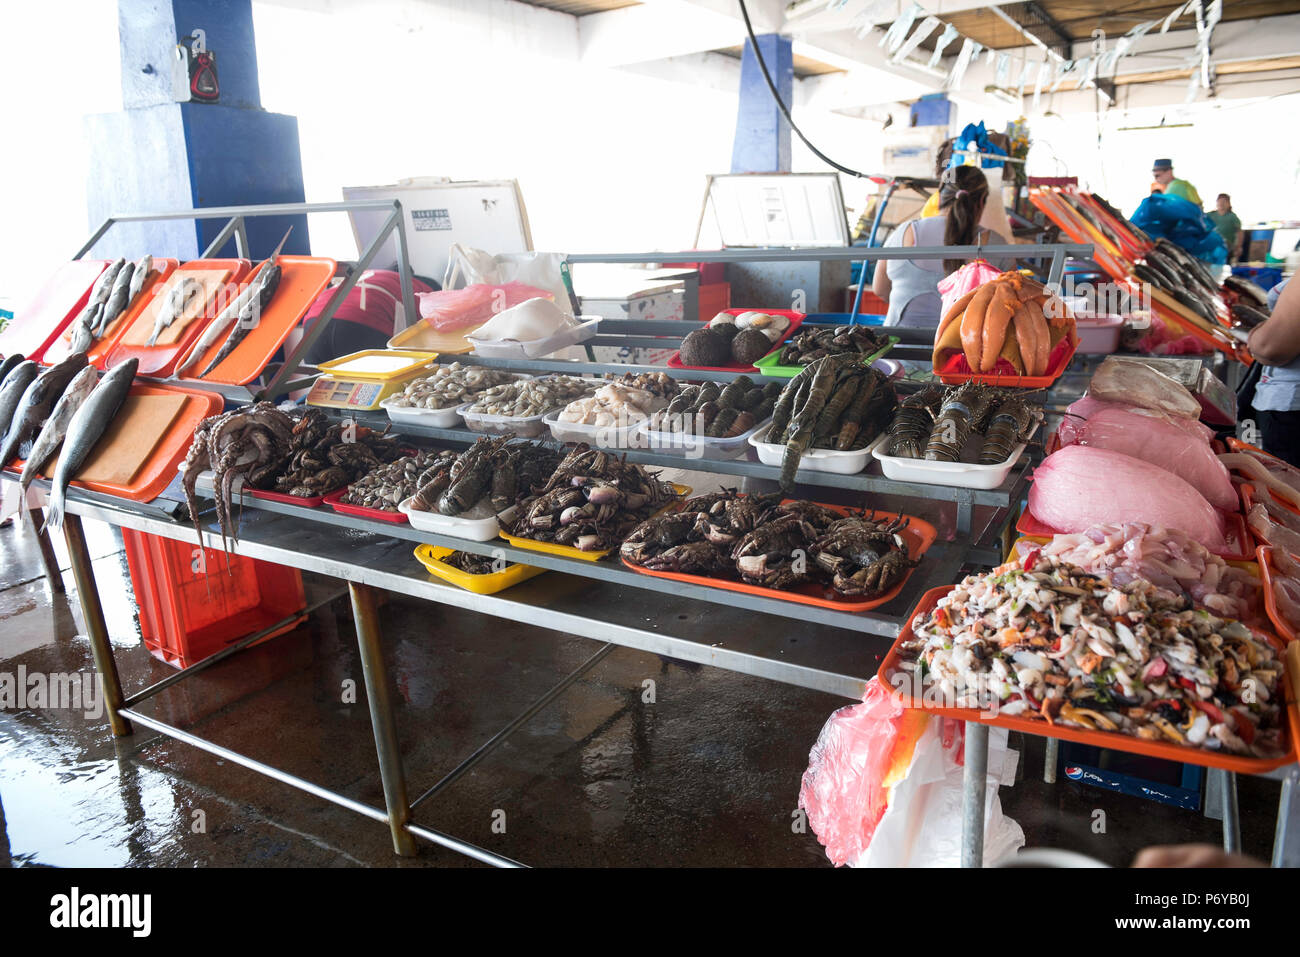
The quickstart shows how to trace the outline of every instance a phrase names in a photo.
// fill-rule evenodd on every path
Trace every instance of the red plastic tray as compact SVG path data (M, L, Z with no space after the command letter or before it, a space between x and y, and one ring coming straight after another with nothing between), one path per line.
M0 354L7 356L20 353L35 361L43 361L45 352L81 310L89 298L90 290L96 280L109 264L109 260L73 260L62 265L39 290L31 301L15 313L15 317L0 336Z
M899 594L915 569L910 569L900 582L881 596L869 599L856 599L844 596L828 597L836 594L829 587L814 583L792 590L781 590L752 585L741 581L705 576L646 569L623 560L623 564L638 573L653 577L719 588L725 590L755 595L848 612L859 612L874 609L894 599ZM916 517L903 515L910 522L900 533L908 544L909 557L920 558L936 540L937 532L934 526ZM877 511L874 515L890 520L900 517L898 513ZM849 514L850 509L832 504L823 506L841 514Z
M111 323L103 336L93 343L87 354L89 363L101 369L106 368L106 360L121 337L153 298L154 290L162 283L166 281L180 263L174 259L159 258L154 260L148 285L144 286L137 298L126 311ZM45 351L43 361L47 364L54 364L71 354L71 321L62 332L52 341Z
M906 689L913 683L910 675L900 669L899 649L902 643L913 638L912 621L918 616L928 614L954 586L941 586L925 592L882 663L878 673L881 682L895 691L906 707L964 721L980 721L991 727L999 727L1039 736L1057 738L1120 752L1131 753L1205 767L1212 767L1242 773L1262 773L1295 762L1295 743L1300 737L1300 721L1288 674L1284 672L1278 681L1285 701L1286 723L1283 736L1286 752L1277 758L1259 758L1217 753L1194 747L1186 747L1170 742L1149 741L1117 732L1097 731L1050 724L1043 720L1024 717L999 715L974 709L939 706L911 696ZM1275 636L1259 631L1260 636L1279 648L1283 645Z
M790 310L768 309L731 308L722 311L727 314L736 316L746 312L756 311L785 317L791 320L790 326L785 330L782 340L773 345L762 358L783 347L788 339L792 338L801 325L806 314ZM733 372L758 372L755 366L736 364L715 367L703 366L687 366L680 361L680 350L673 353L667 361L668 367L678 369L690 369L702 371Z
M218 301L222 298L215 292L206 300L200 312L184 329L176 343L158 346L128 345L122 341L134 327L142 325L151 329L167 293L160 289L133 318L130 324L121 331L118 341L106 359L106 368L111 368L134 356L139 359L138 374L164 378L172 375L177 359L184 354L197 339L216 313L214 300ZM168 286L178 281L181 273L193 271L229 270L223 286L229 291L231 284L241 283L251 267L247 259L205 259L184 263L171 273L167 281Z
M1032 389L1046 388L1052 385L1063 373L1071 362L1078 347L1077 333L1075 339L1061 355L1056 365L1044 376L1019 376L946 372L934 369L934 375L943 383L949 385L958 385L973 381L999 387L1018 387Z
M324 502L327 496L323 495L307 497L295 496L268 490L245 488L249 495L255 498L308 508L318 507Z
M399 512L392 512L344 503L340 500L348 492L348 488L338 490L324 497L323 501L338 513L394 524L408 524L408 518L406 514Z
M1279 612L1273 594L1273 577L1278 571L1272 563L1273 547L1261 544L1257 549L1256 555L1263 587L1265 609L1271 622L1281 637L1290 642L1296 639L1296 631Z
M1253 539L1247 528L1244 516L1238 513L1229 513L1218 510L1225 521L1227 549L1218 551L1210 550L1227 561L1252 561L1254 554L1254 546ZM1065 534L1039 520L1026 505L1016 523L1016 529L1021 535L1042 541L1046 541L1059 534Z
M231 353L210 374L200 381L243 386L257 378L311 305L328 284L335 273L338 264L334 260L321 257L282 255L277 260L282 272L276 291L257 324ZM197 376L216 355L223 343L219 340L206 350L196 368L187 370L187 377ZM264 265L259 265L258 269L244 281L251 282ZM190 340L185 349L187 354L195 340Z

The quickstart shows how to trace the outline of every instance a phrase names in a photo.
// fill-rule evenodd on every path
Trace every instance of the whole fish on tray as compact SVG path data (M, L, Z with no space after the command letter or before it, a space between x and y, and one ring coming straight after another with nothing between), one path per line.
M74 413L67 427L59 460L53 475L47 525L55 529L61 527L65 511L67 487L73 476L80 470L122 406L132 384L139 362L137 358L132 358L114 368L103 377L98 386Z
M97 386L99 379L99 370L92 366L87 366L77 373L59 399L42 428L26 459L19 483L24 495L32 482L54 455L61 444L73 416Z
M15 353L0 361L0 387L2 387L4 380L12 370L24 361L26 361L26 357L20 353ZM3 427L3 420L0 420L0 427Z
M130 289L135 270L134 264L128 262L123 265L116 276L108 298L91 331L96 338L101 337L112 322L128 308L130 301Z
M133 271L130 281L128 293L128 306L133 303L143 289L144 284L152 270L152 255L146 255L133 264Z
M204 378L223 362L257 325L262 311L271 300L278 286L282 271L278 264L271 263L261 270L254 285L253 294L240 310L229 335L222 347L205 369L199 374L199 378Z
M125 258L118 258L111 263L94 282L86 305L71 326L71 352L85 352L95 340L94 330L102 318L103 308L109 299L117 276L126 263Z
M12 367L6 374L0 386L0 431L6 434L11 424L18 405L27 388L40 372L41 366L33 360L23 360ZM0 435L0 443L4 440Z
M204 292L204 283L190 275L182 275L168 294L156 317L152 333L146 343L147 346L153 346L160 334L181 316L192 304L195 298Z
M209 323L192 349L186 362L177 369L178 374L195 365L206 351L225 333L229 330L231 323L238 320L244 307L257 295L259 283L253 282L246 285L214 319Z
M87 365L86 353L76 353L59 363L42 372L31 381L14 410L4 442L0 449L0 463L7 463L16 455L24 456L30 452L30 444L36 437L43 426L55 404L75 375Z

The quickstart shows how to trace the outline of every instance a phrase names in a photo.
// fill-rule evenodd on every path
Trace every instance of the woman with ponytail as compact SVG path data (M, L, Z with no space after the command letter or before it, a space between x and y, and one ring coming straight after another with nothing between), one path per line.
M1005 237L979 225L990 195L988 180L983 170L973 166L959 166L946 169L939 187L939 215L909 221L896 228L885 243L886 247L921 246L926 247L1008 244ZM877 261L872 288L875 294L888 303L889 309L884 325L936 328L940 319L941 299L937 286L942 278L964 265L965 259L915 260L893 259ZM994 262L995 267L1006 268L1004 264Z

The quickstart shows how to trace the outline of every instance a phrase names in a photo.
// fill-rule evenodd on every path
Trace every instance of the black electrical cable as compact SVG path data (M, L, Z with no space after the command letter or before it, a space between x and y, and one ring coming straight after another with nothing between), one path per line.
M779 94L758 46L757 39L746 6L745 0L737 0L756 60L773 98L791 128L814 155L833 168L846 174L865 179L875 179L875 177L839 164L830 158L811 143L794 122L789 110Z

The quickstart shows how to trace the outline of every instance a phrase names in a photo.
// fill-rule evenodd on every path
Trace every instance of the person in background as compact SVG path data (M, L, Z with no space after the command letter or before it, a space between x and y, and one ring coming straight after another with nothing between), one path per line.
M920 246L925 247L1008 243L1007 238L979 225L991 192L984 170L971 166L957 166L945 171L939 190L939 215L912 220L897 227L885 243L886 247ZM884 325L936 329L941 317L941 297L937 289L940 279L964 265L964 260L913 260L895 259L877 261L872 286L874 293L889 304Z
M1163 192L1168 195L1177 196L1195 204L1198 208L1202 208L1202 201L1194 186L1188 181L1176 178L1173 172L1172 161L1166 158L1154 160L1152 172L1155 182L1159 184Z
M1241 234L1241 221L1232 209L1230 195L1221 192L1216 199L1216 209L1206 214L1214 225L1216 230L1223 239L1228 253L1227 262L1232 263L1237 257Z
M305 360L313 365L366 349L382 349L393 336L411 323L419 320L419 316L405 317L401 301L400 275L394 270L369 269L365 272L340 305L328 327L308 352ZM322 292L308 309L301 325L304 332L312 326L333 296L334 288L330 286ZM439 288L439 284L415 275L411 282L415 293L427 293Z
M1265 364L1252 401L1264 450L1300 468L1300 284L1289 280L1270 291L1269 298L1272 309L1270 317L1251 331L1247 345L1255 359Z

